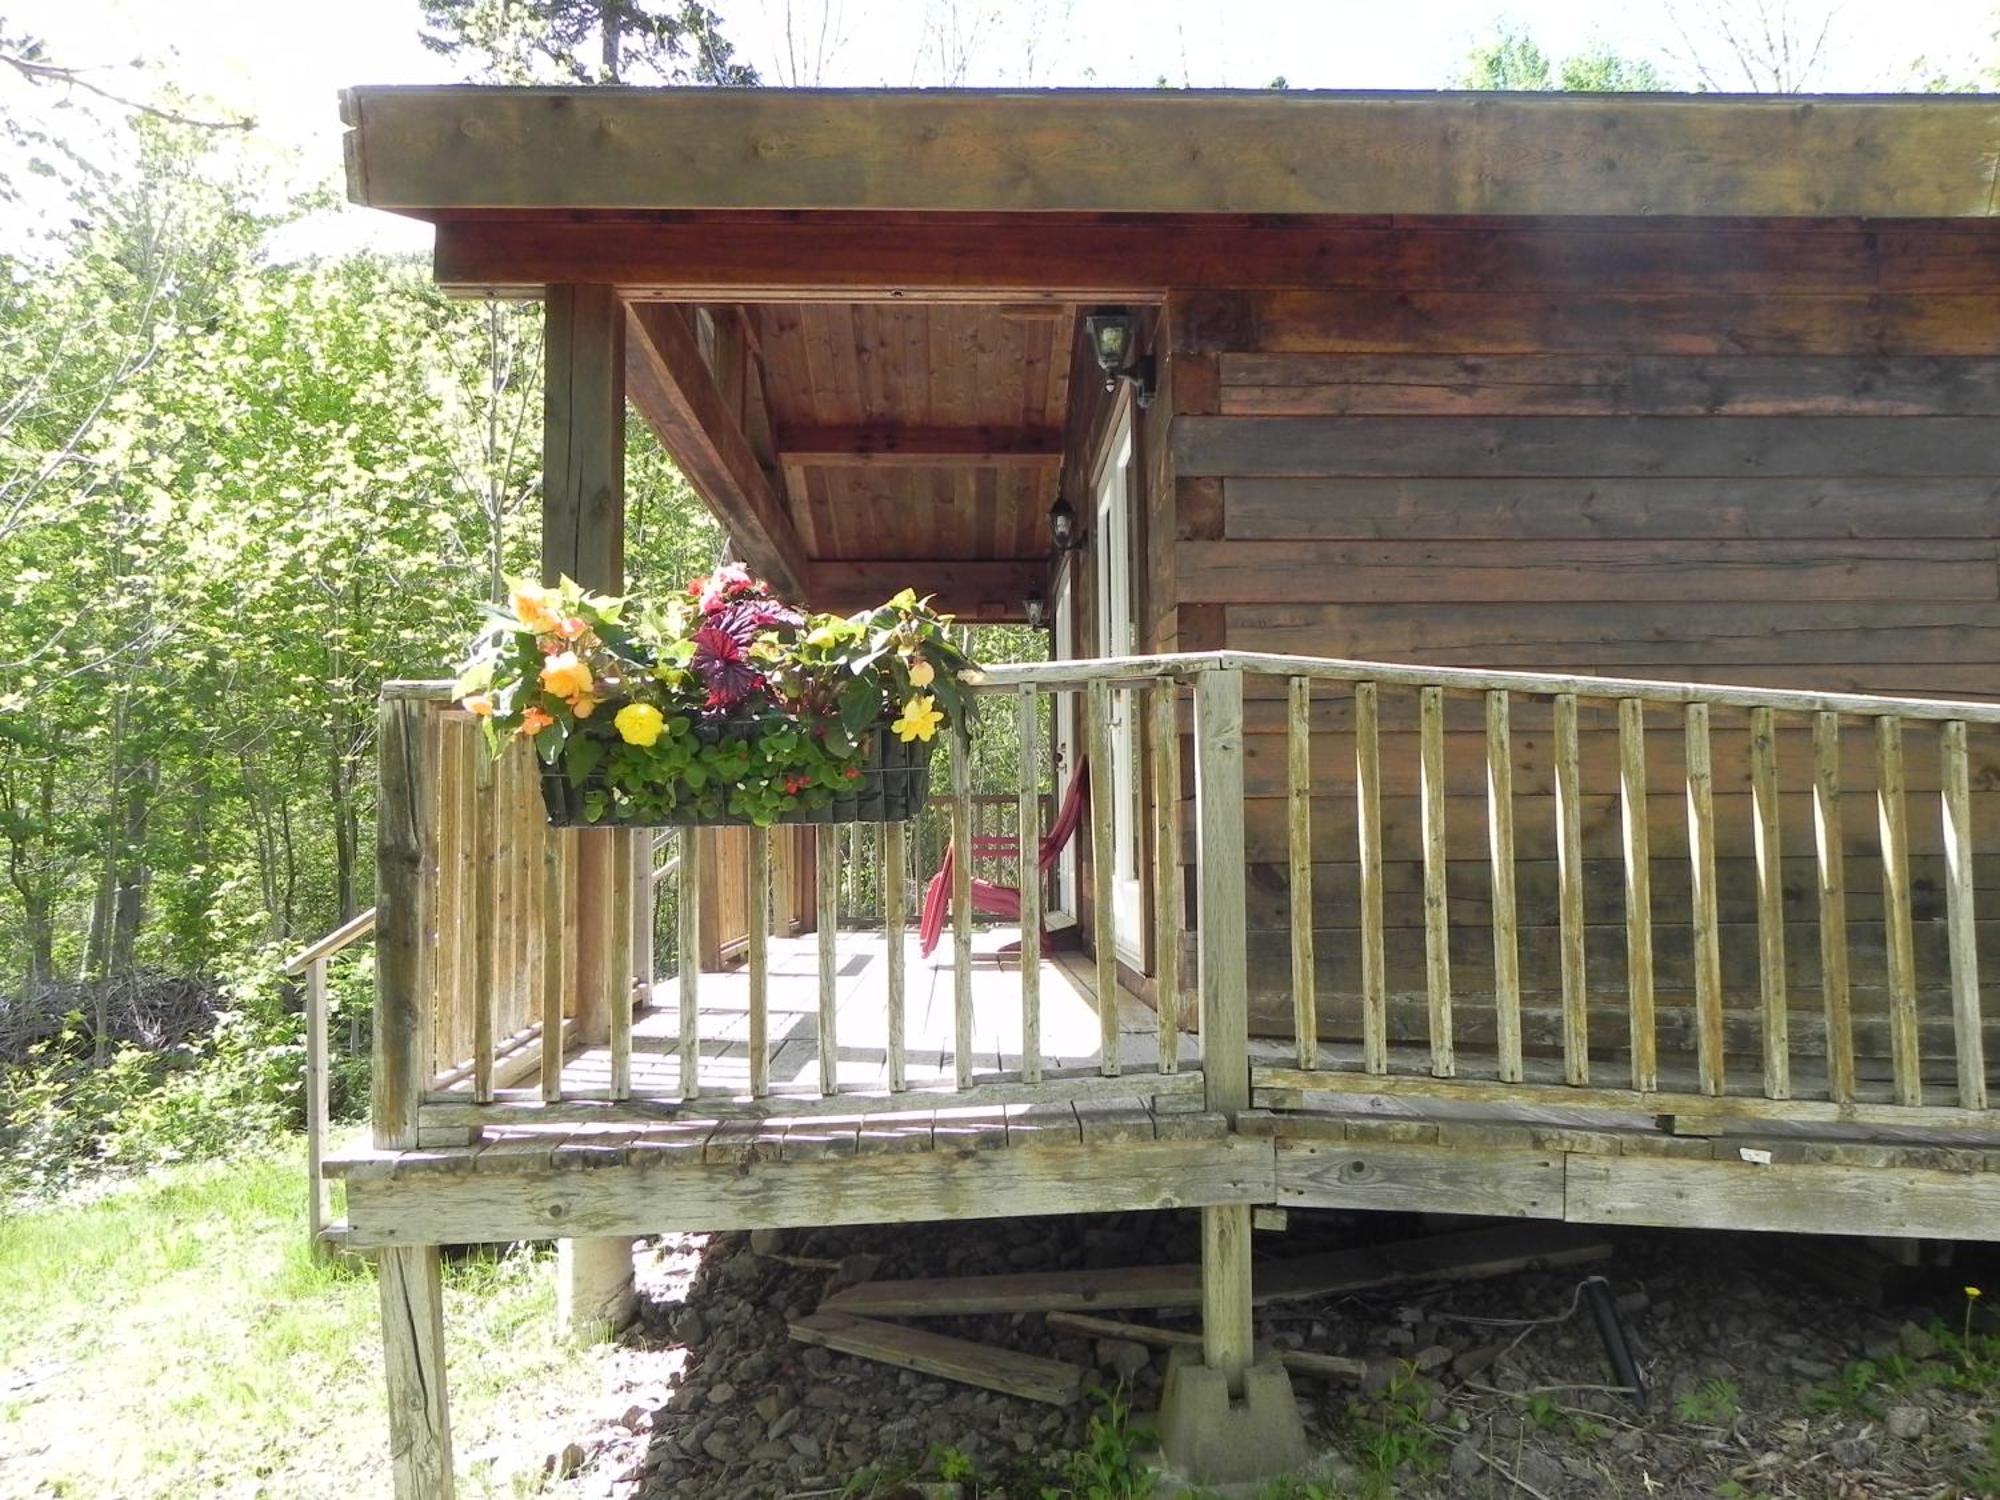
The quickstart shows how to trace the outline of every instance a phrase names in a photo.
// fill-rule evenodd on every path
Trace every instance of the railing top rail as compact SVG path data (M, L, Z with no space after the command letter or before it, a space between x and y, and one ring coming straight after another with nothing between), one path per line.
M376 925L376 908L370 907L321 938L286 961L280 972L288 976L302 973L315 963L331 957L356 940L373 932Z
M1698 702L1718 707L1764 708L1801 713L1827 712L1879 717L1892 715L1921 720L2000 723L2000 703L1799 690L1779 688L1527 671L1420 665L1225 650L1212 652L992 665L968 674L965 682L975 692L996 692L1020 687L1075 688L1096 680L1138 681L1188 677L1216 670L1236 670L1255 675L1292 676L1415 687L1433 686L1466 693L1500 690L1543 695L1572 694L1581 698L1681 705Z
M1185 679L1216 670L1236 670L1255 675L1290 676L1413 687L1433 686L1470 693L1500 690L1543 695L1568 694L1595 700L1635 699L1643 702L1676 705L1695 703L1746 709L1762 707L1782 711L2000 724L2000 702L1893 696L1500 669L1435 666L1225 650L1221 651L988 665L965 674L964 681L971 691L995 693L1025 686L1063 690L1080 689L1095 681L1126 682ZM448 681L390 681L382 689L384 697L449 702L451 685Z

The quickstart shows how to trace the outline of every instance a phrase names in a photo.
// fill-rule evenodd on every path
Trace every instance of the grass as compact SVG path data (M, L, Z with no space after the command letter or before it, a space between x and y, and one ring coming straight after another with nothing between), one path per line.
M371 1271L317 1264L303 1241L303 1150L285 1145L219 1162L167 1169L83 1201L0 1215L0 1493L98 1497L328 1497L387 1492L386 1432L376 1294ZM554 1337L553 1282L545 1257L519 1253L455 1264L446 1279L447 1348L461 1493L474 1497L538 1493L535 1463L553 1435L555 1415L607 1390L610 1349L574 1352Z

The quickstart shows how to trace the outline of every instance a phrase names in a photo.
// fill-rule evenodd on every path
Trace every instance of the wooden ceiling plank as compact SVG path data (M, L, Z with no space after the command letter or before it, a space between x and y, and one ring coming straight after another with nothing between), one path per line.
M811 565L808 596L818 608L841 612L873 607L906 586L936 598L937 607L968 623L1017 623L1025 621L1025 600L1031 593L1046 593L1048 562L1040 557L974 561L946 558L820 560Z
M848 425L793 425L780 428L776 439L785 464L830 467L957 467L961 466L1051 468L1061 465L1062 431L1049 426L1004 427L996 426L940 427L901 426L891 421Z
M742 428L736 425L680 310L656 305L628 308L627 343L627 394L696 490L729 531L744 562L783 592L797 593L807 577L806 553L784 501L759 463Z

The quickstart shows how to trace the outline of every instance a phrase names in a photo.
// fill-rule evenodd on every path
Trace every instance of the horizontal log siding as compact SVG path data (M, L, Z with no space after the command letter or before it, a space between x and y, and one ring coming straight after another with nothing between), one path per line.
M1971 697L2000 691L2000 311L1984 293L2000 234L1967 226L1580 229L1428 226L1373 229L1313 287L1171 297L1172 492L1179 502L1170 559L1156 539L1154 567L1174 580L1180 643L1396 661ZM1352 707L1345 690L1322 684L1313 702L1313 920L1322 1033L1351 1038L1359 1018ZM1290 1032L1285 703L1254 682L1246 712L1246 817L1254 1013L1260 1032ZM1493 978L1481 704L1448 702L1444 770L1453 992L1470 1016L1490 1015ZM1515 703L1512 754L1522 994L1554 1005L1562 963L1548 708ZM1380 718L1388 991L1421 994L1425 961L1415 694L1384 693ZM1593 993L1621 997L1625 971L1617 744L1611 707L1584 702L1580 722L1586 967ZM1713 737L1719 932L1726 1003L1733 1017L1759 1004L1749 724L1718 712ZM1653 922L1663 1026L1694 989L1679 718L1650 715L1647 738ZM1789 1004L1808 1029L1821 1004L1808 725L1780 719L1777 748ZM1841 758L1856 1014L1882 1018L1887 973L1870 733L1849 724ZM1907 743L1912 899L1920 971L1939 985L1948 971L1936 745L1927 726ZM1973 732L1970 775L1978 889L2000 888L2000 737ZM1592 1040L1616 1047L1616 1024L1595 1016ZM1925 1023L1948 1012L1942 991L1923 996ZM1860 1044L1885 1050L1885 1027L1867 1024Z

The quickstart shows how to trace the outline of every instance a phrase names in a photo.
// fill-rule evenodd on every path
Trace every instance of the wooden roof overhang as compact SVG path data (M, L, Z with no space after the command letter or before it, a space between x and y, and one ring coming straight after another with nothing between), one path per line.
M1159 302L1169 291L1321 286L1340 269L1382 261L1391 235L1426 220L1542 220L1587 230L1632 220L1757 221L1990 218L2000 202L2000 100L1989 96L1793 97L1054 91L1045 92L386 87L344 93L349 194L356 202L435 222L438 282L464 294L538 295L549 284L613 285L628 302L627 393L732 533L745 560L825 607L849 608L910 581L933 587L968 618L1009 619L1046 579L1045 515L1060 474L1076 315L1093 304Z

